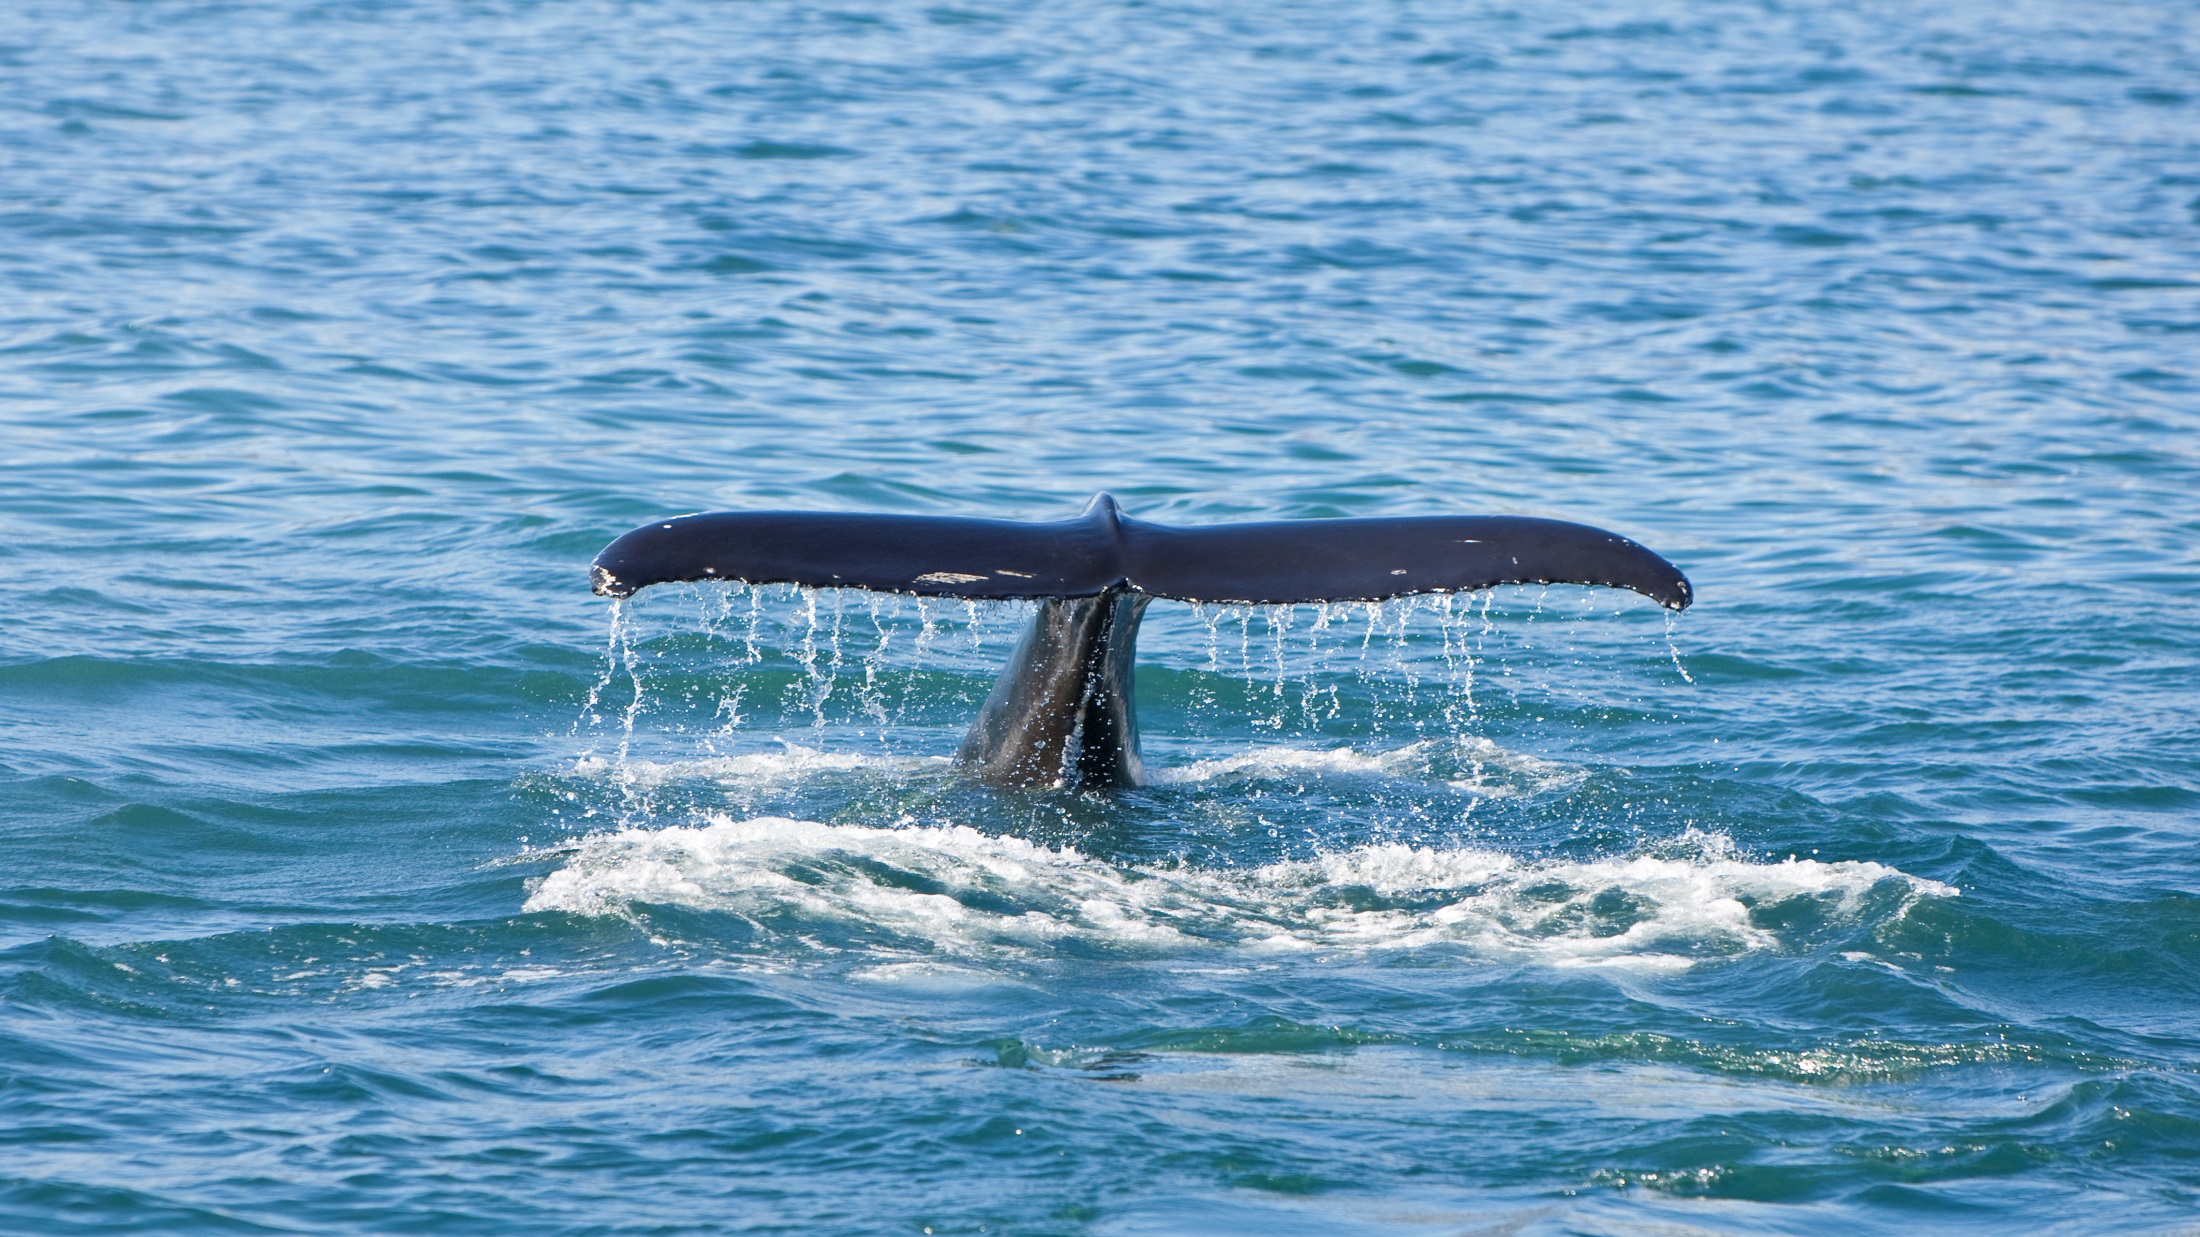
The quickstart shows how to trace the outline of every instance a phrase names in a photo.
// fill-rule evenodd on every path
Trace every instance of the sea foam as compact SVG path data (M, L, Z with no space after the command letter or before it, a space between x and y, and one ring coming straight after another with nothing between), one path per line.
M1783 947L1781 929L1760 923L1753 910L1810 898L1826 920L1871 912L1897 915L1917 898L1956 896L1955 888L1872 862L1746 858L1718 835L1690 835L1657 852L1583 860L1521 858L1493 848L1369 844L1305 860L1223 869L1112 864L1081 852L954 825L863 826L764 816L716 815L697 825L623 829L583 839L563 867L536 885L526 910L620 915L641 904L670 904L732 913L783 933L831 924L889 931L944 956L1022 955L1049 950L1068 937L1113 950L1376 951L1423 948L1563 967L1614 966L1653 971L1687 969L1703 960Z

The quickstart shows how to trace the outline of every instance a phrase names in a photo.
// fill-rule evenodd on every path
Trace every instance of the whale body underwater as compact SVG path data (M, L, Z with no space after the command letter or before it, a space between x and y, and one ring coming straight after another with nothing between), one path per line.
M658 583L707 580L847 588L955 598L1036 600L1041 603L959 748L955 762L979 779L998 786L1112 788L1145 784L1133 698L1135 643L1144 609L1155 599L1238 604L1375 601L1411 594L1468 591L1504 584L1563 583L1629 589L1678 612L1693 600L1690 582L1669 561L1624 536L1586 525L1528 516L1449 516L1313 519L1176 528L1127 518L1104 491L1075 519L1050 523L865 513L719 512L682 516L637 527L605 547L590 568L595 593L621 598Z

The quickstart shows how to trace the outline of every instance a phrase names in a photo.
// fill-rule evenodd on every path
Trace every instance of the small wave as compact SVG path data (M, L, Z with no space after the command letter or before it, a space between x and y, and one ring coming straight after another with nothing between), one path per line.
M670 761L618 760L592 756L576 760L572 771L583 779L641 788L700 781L755 783L778 783L803 780L821 774L855 772L906 774L944 769L951 763L944 757L917 757L820 750L787 743L782 751L764 751Z
M1228 756L1200 760L1180 767L1152 769L1153 781L1164 785L1238 781L1275 780L1309 776L1343 776L1404 778L1445 783L1453 789L1490 798L1529 796L1576 786L1588 776L1585 768L1507 750L1488 739L1474 738L1420 741L1380 752L1353 748L1260 748Z
M1392 778L1445 784L1456 790L1490 798L1526 796L1573 788L1588 776L1584 767L1510 751L1485 738L1416 741L1394 749L1264 747L1173 767L1148 765L1153 784L1171 786L1331 777ZM659 761L588 756L575 760L572 773L583 779L637 789L700 782L751 785L785 784L833 774L862 773L902 776L941 772L953 766L945 756L909 756L821 750L786 742L781 750Z
M1478 956L1562 966L1613 966L1650 971L1686 969L1704 960L1788 947L1796 931L1762 923L1756 911L1805 899L1817 904L1819 922L1898 915L1916 898L1956 896L1956 889L1872 862L1753 861L1716 835L1691 834L1660 853L1595 860L1524 860L1493 849L1368 845L1322 857L1240 870L1115 866L1082 853L956 826L868 827L769 817L737 820L721 815L700 826L621 830L584 839L566 865L537 884L525 909L595 915L628 913L636 904L671 904L737 914L778 937L859 950L880 948L875 932L936 957L1030 956L1071 938L1108 948L1167 952L1202 947L1281 951L1446 948Z

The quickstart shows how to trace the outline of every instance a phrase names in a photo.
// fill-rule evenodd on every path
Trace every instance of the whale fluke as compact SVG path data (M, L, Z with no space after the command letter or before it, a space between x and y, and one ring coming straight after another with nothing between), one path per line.
M1442 516L1270 521L1200 527L1173 527L1126 518L1104 492L1076 519L1045 524L955 517L795 512L718 512L683 516L642 526L617 539L595 559L592 576L596 593L621 597L657 583L716 579L985 599L1041 599L1094 596L1115 588L1189 602L1278 604L1333 601L1370 601L1417 593L1479 590L1501 584L1568 583L1630 589L1678 611L1692 600L1688 580L1664 558L1617 534L1577 523L1517 516Z
M1193 602L1272 604L1379 600L1408 594L1478 590L1502 584L1567 583L1630 589L1678 612L1691 604L1691 586L1679 570L1657 554L1618 534L1571 522L1513 516L1446 516L1272 521L1203 527L1172 527L1125 518L1111 496L1101 492L1076 519L1046 524L952 517L792 512L726 512L689 515L645 525L614 540L591 565L594 591L621 597L664 582L712 580L836 587L979 599L1037 599L1043 603L960 747L958 765L1002 786L1135 786L1144 782L1132 693L1136 634L1144 609L1154 597Z

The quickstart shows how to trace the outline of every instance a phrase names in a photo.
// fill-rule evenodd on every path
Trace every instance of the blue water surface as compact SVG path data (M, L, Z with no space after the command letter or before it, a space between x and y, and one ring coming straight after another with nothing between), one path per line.
M20 0L0 22L0 1231L27 1233L1657 1234L2170 1231L2200 1209L2200 9L2142 2L1008 3ZM945 761L1029 608L680 584L614 606L588 593L587 560L625 528L675 511L751 507L1065 518L1100 488L1160 522L1485 511L1578 519L1641 539L1690 573L1699 604L1676 621L1635 595L1553 586L1368 606L1152 609L1138 685L1155 785L1118 796L976 787Z

